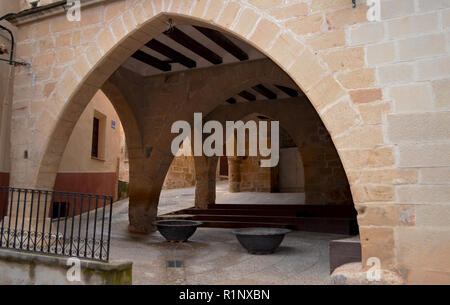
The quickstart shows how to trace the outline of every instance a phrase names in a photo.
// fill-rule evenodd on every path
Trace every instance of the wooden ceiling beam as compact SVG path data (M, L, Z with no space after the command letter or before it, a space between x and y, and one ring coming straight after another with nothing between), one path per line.
M249 60L249 55L245 52L222 33L218 31L211 29L203 27L198 26L194 26L195 30L196 29L211 40L228 52L241 61Z
M299 96L299 92L298 91L291 88L279 85L275 85L276 87L291 97L295 97Z
M176 42L190 50L213 64L217 65L223 63L223 58L218 55L195 40L180 30L175 27L163 33Z
M153 39L147 43L146 46L151 49L169 58L174 62L175 62L179 63L188 68L195 68L197 63L193 60L175 50L168 46L155 39Z
M169 63L162 61L157 58L150 55L140 50L138 50L130 57L132 57L148 65L155 67L155 68L165 72L171 71L171 66Z
M252 89L264 96L268 98L269 99L277 99L277 94L273 92L269 89L263 85L261 84L258 85L253 87L252 88Z
M256 100L256 96L249 92L245 90L241 92L240 91L239 96L240 96L245 99L249 101L254 101Z

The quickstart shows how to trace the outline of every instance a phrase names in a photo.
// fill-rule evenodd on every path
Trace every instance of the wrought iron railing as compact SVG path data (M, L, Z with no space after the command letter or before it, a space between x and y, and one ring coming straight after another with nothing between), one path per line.
M101 261L108 261L109 259L113 198L109 196L63 192L4 187L0 187L0 248L54 255L73 257Z

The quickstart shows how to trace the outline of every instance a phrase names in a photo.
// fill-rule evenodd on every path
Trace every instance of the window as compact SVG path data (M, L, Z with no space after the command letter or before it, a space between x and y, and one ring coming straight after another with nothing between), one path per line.
M92 143L92 147L91 156L95 158L98 158L99 156L98 152L99 144L99 129L100 121L98 118L94 117L93 122L93 126Z

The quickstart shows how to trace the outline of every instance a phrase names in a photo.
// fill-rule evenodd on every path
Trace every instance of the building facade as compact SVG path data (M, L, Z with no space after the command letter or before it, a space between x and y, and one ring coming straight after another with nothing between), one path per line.
M113 107L104 94L99 91L93 98L80 117L71 135L64 152L55 182L54 189L58 191L66 191L90 194L99 194L112 196L117 199L118 178L120 166L121 126L119 118Z
M308 138L313 144L318 136L297 127L302 115L312 109L323 125L334 148L310 164L318 166L314 172L347 179L351 190L351 200L358 212L358 222L361 239L363 268L368 269L367 260L373 257L380 259L382 270L397 274L407 283L450 283L450 138L450 68L450 3L444 0L380 0L379 19L369 22L367 14L374 11L364 1L331 0L118 0L114 1L84 1L80 21L69 21L61 4L56 1L54 6L24 12L1 22L12 28L16 38L16 60L31 63L29 67L1 65L2 118L1 149L0 170L11 186L53 189L73 130L94 95L101 89L114 106L125 130L130 165L130 230L147 233L153 230L149 224L155 218L160 192L173 157L170 153L170 124L177 119L189 120L196 111L220 115L220 107L231 107L225 101L258 84L279 85L302 93L301 98L283 100L283 107L273 110L263 101L256 101L271 119L284 118L290 128L286 128L294 140ZM153 74L151 69L131 71L137 62L128 59L139 50L145 52L144 45L161 35L175 38L177 31L189 32L191 25L220 31L249 54L250 61L205 65L191 71L173 69L169 74ZM217 160L201 158L195 162L197 198L200 204L213 202ZM305 192L320 200L328 198L327 185L315 175L306 175L307 165L303 158ZM238 109L232 113L252 114L237 102ZM159 68L171 71L170 63L160 60ZM334 165L342 171L330 172L328 164ZM21 10L28 7L20 0Z

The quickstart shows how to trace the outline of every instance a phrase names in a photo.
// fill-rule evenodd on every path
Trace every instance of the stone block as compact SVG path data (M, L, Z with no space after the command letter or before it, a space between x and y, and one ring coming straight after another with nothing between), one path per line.
M384 27L383 23L376 22L378 23L368 23L357 26L353 26L350 30L350 45L358 45L375 43L379 42L383 40L385 35Z
M398 51L399 57L403 60L409 60L418 58L423 57L434 56L442 54L446 54L445 38L444 34L429 34L431 35L420 36L398 41Z
M373 86L375 82L375 69L359 69L344 74L340 74L338 77L339 82L346 88L349 89L368 88Z
M409 114L391 114L387 116L387 121L388 125L387 130L387 135L390 141L394 143L415 142L413 143L429 142L444 141L448 140L450 133L450 113L446 112L438 113L429 112L431 113Z
M450 166L450 144L423 144L419 145L415 144L409 144L407 145L400 145L398 149L399 163L399 167L446 167Z
M441 80L437 80L432 82L433 92L434 90L435 102L435 107L438 108L450 108L450 79L445 79Z
M450 203L450 188L446 185L435 185L437 186L429 185L408 185L403 186L397 186L398 201L406 203L422 204L445 203Z
M393 62L396 58L395 46L394 42L389 42L385 43L382 43L374 45L371 45L367 46L367 62L369 66L375 66L386 63L391 62Z
M426 84L421 84L417 85L408 85L393 87L389 88L389 95L394 102L394 108L396 112L416 112L425 111L433 109L431 90L430 86Z

